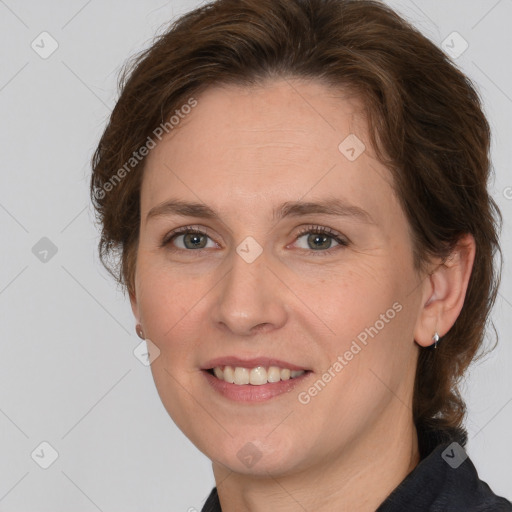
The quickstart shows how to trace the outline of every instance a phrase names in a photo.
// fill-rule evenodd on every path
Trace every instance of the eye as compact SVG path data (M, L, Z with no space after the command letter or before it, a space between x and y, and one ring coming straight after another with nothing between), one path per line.
M301 230L297 235L296 239L298 242L301 238L305 238L305 246L300 247L300 249L309 250L310 253L312 250L318 254L330 253L337 248L345 247L349 245L349 242L338 233L327 227L311 225ZM338 244L333 247L333 241Z
M175 244L177 249L188 250L199 250L207 248L207 239L211 237L206 232L192 226L184 226L173 231L164 237L160 246L164 247L169 245L176 240L182 239L179 243ZM214 248L217 245L212 241ZM212 245L209 246L211 249Z
M300 249L309 252L315 252L315 255L322 255L329 254L337 248L347 247L350 243L338 233L327 227L311 225L302 229L296 236L296 242L305 237L305 246L299 246ZM184 226L173 231L165 236L161 243L161 247L167 247L172 245L171 250L184 250L193 251L218 247L216 243L212 241L213 245L207 246L210 237L207 232L196 227L192 226ZM333 246L334 241L337 245ZM174 241L179 240L179 242Z

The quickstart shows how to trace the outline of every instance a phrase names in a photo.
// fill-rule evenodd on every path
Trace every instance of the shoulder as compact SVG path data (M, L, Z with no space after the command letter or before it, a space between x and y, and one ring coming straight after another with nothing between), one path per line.
M378 508L377 512L396 512L404 510L411 512L439 512L452 511L479 512L512 512L512 503L506 499L495 494L491 489L488 484L480 479L477 470L467 454L464 447L467 439L465 431L428 431L419 432L422 459L418 465L388 497L382 505Z
M479 478L477 470L471 460L465 453L464 449L452 443L448 445L443 445L437 448L435 453L445 460L454 453L455 450L459 450L460 456L459 461L461 461L458 467L453 467L448 464L445 475L446 476L445 483L438 499L439 507L432 510L443 510L440 506L443 502L453 510L457 507L468 512L512 512L512 503L506 499L497 495L493 492L488 484Z

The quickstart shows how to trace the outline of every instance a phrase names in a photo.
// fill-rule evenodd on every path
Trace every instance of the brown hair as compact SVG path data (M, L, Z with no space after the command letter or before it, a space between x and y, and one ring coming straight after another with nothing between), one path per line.
M133 294L140 215L140 189L144 164L143 157L127 169L126 164L175 110L212 84L254 85L276 77L293 77L319 80L326 84L356 93L364 100L372 143L377 155L393 174L395 191L410 224L416 268L423 271L432 257L446 258L464 233L471 233L476 241L476 256L463 308L456 322L435 350L420 349L413 401L413 413L415 424L461 429L466 409L457 385L481 346L500 282L501 267L495 267L494 256L500 251L498 236L502 221L501 213L486 188L491 171L489 156L490 130L473 84L435 45L384 4L370 0L216 0L182 16L146 50L126 66L120 78L121 93L92 160L91 196L102 230L99 248L101 261L114 277ZM123 168L122 180L112 181L113 176Z

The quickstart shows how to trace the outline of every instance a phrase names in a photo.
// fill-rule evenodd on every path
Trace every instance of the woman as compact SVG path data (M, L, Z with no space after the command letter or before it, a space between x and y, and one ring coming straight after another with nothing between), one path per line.
M448 510L512 510L512 504L492 492L465 454L464 404L456 385L480 347L500 278L492 258L498 250L499 210L486 189L489 172L489 127L472 84L437 47L380 2L337 0L217 0L183 16L144 53L123 76L123 89L94 157L91 193L102 227L100 250L103 261L129 292L138 335L147 341L153 377L165 408L181 430L212 462L216 484L203 511L315 510L405 511ZM112 254L121 257L118 269L107 264Z

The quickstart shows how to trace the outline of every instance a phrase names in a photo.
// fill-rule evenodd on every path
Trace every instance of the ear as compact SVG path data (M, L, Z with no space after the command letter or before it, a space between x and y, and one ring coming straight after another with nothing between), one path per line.
M463 306L467 289L473 266L476 249L476 244L473 236L468 233L461 237L455 248L446 261L438 263L425 283L421 310L415 327L414 336L415 341L422 347L430 346L433 342L432 338L436 330L440 337L444 336L453 326L461 311Z

